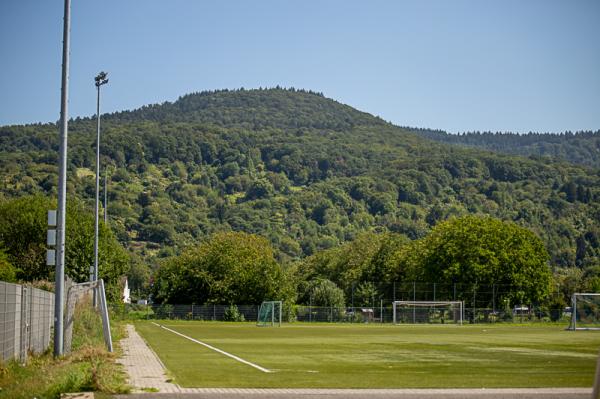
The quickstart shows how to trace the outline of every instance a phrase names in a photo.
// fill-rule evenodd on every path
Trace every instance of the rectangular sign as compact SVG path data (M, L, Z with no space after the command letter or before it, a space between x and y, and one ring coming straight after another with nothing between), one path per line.
M56 226L57 224L57 211L55 210L48 210L48 226Z
M47 245L50 246L56 246L56 230L54 229L48 229L47 232Z
M49 266L55 266L56 264L56 253L54 249L48 249L47 251L46 264Z

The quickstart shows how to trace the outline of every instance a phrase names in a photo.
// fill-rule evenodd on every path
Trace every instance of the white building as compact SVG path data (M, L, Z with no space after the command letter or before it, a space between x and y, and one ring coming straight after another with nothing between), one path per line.
M122 297L124 303L131 303L130 294L130 290L128 286L128 282L126 278Z

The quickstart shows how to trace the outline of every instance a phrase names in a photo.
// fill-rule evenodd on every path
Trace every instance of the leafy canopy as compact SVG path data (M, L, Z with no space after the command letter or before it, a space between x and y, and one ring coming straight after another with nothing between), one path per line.
M410 260L415 280L437 282L445 284L462 283L466 285L491 285L495 284L516 287L513 291L507 293L508 297L503 299L525 303L538 302L548 296L551 290L551 272L548 266L549 256L542 242L534 233L511 222L505 222L489 217L467 216L448 220L434 227L429 235L411 245Z
M283 270L274 258L272 249L266 239L255 235L238 232L226 232L216 234L203 243L186 251L181 255L167 259L156 272L153 290L154 299L158 302L175 304L179 303L258 304L265 300L295 300L293 291Z
M47 210L56 208L55 201L40 195L17 198L0 202L0 241L5 249L7 261L15 267L17 279L22 281L53 280L54 268L46 265L46 254ZM85 209L83 205L76 200L70 200L67 206L65 250L65 274L77 282L83 282L89 280L89 269L93 264L94 218L92 213ZM118 284L120 277L129 269L129 256L107 226L100 222L99 229L99 276L105 280L108 294L114 298L118 298Z

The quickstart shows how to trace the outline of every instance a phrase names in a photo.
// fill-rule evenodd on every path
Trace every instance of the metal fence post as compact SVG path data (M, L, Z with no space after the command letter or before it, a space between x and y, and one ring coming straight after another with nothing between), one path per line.
M492 312L495 313L495 284L492 284Z
M475 311L476 313L476 288L477 287L473 286L473 295L472 312L473 312L472 315L473 323L475 323L476 316Z
M597 361L596 369L593 388L592 399L600 399L600 353L599 353Z
M413 302L416 301L416 283L417 282L413 281ZM413 324L416 323L416 308L414 304L413 307Z
M27 299L28 293L28 288L23 285L21 289L20 324L19 326L20 330L19 355L19 359L22 364L25 364L27 360L27 355L29 344L28 339L28 303Z

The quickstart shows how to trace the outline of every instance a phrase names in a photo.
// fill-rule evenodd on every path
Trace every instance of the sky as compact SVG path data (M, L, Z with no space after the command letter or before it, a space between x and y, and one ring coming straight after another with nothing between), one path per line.
M309 89L402 126L442 129L453 133L469 131L556 132L600 129L600 0L505 0L413 0L264 0L208 1L186 0L72 0L69 117L92 116L96 111L95 76L102 70L109 72L109 84L102 87L102 113L133 109L149 104L174 101L181 95L206 90L282 86ZM0 125L58 121L59 120L64 0L0 0Z

